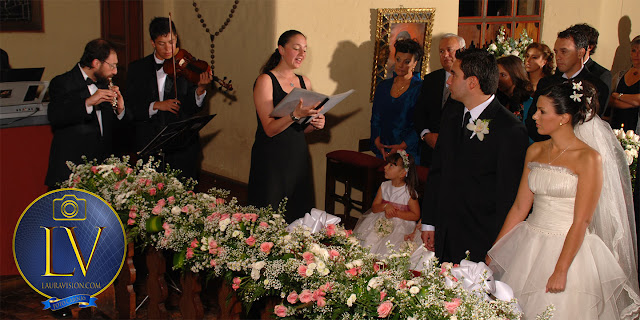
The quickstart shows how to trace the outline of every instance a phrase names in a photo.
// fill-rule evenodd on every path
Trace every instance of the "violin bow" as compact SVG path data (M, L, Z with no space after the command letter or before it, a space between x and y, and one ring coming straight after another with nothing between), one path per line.
M176 100L178 98L177 93L177 71L175 61L175 54L173 48L174 48L173 41L172 20L172 16L170 11L169 14L169 30L171 46L172 60L174 71L173 77L174 83L173 88L174 86L174 96Z

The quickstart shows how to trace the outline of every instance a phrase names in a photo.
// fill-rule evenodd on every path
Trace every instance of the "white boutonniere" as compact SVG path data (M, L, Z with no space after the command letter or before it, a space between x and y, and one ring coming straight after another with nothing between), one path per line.
M476 119L476 120L467 124L466 128L471 131L472 131L472 135L471 137L472 139L475 134L479 140L483 141L485 135L490 133L489 132L489 124L490 120L488 120Z

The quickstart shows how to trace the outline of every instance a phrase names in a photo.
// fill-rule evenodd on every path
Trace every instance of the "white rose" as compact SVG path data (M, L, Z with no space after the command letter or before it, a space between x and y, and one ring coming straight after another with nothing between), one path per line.
M219 222L220 230L220 231L224 232L225 231L227 227L231 222L230 218L227 218Z
M357 298L355 294L351 294L347 300L347 305L350 307L352 307L353 303L355 302Z
M363 265L363 261L359 259L357 260L356 260L352 263L356 266L358 266L358 267Z
M200 248L201 251L207 251L208 249L208 247L206 243L203 243L203 244Z
M252 269L251 274L251 278L254 280L258 280L260 277L260 270L256 269Z
M260 270L267 264L263 261L259 261L254 263L253 262L252 267L254 269Z
M307 270L311 269L312 270L316 269L317 265L316 263L310 263L307 268Z
M626 133L626 135L628 139L632 139L635 134L633 130L628 130Z
M348 263L346 263L345 266L347 269L351 269L353 268L353 264L350 262Z
M415 295L416 294L421 290L416 286L412 286L409 291L410 293Z
M383 282L383 281L384 280L379 277L372 277L368 283L368 288L375 289L379 287Z
M495 51L497 50L497 46L493 43L491 43L488 48L491 51Z
M631 154L630 150L625 150L625 154L627 161L628 165L630 165L632 164L634 159L633 154Z
M322 261L318 261L317 264L317 268L320 269L325 268L326 266L326 264Z
M311 277L309 276L313 275L314 269L308 268L307 267L306 273L305 273L307 277Z
M453 314L450 318L450 320L457 320L457 317L454 315Z
M519 56L520 52L517 50L513 50L511 53L511 55L518 56Z
M325 268L318 269L318 272L323 276L329 275L330 271L328 268L324 267Z
M412 280L408 280L410 281L407 281L406 285L408 286L412 286L416 283Z
M407 320L417 320L417 318L412 316L410 317L408 317Z
M232 237L239 237L242 233L240 231L236 230L234 230L232 234Z
M181 208L177 207L178 206L174 206L173 208L172 206L171 213L174 215L179 215L181 212Z
M617 138L619 139L623 139L625 138L625 134L623 130L618 130L616 134Z

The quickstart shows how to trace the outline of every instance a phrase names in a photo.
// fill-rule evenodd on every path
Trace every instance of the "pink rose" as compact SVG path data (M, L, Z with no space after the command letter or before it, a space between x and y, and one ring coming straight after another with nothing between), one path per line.
M276 305L274 308L274 312L277 316L281 317L285 317L287 313L287 309L284 305L280 304L281 305Z
M344 271L348 274L346 275L353 276L357 276L359 274L360 268L358 267L356 268L352 268L348 270Z
M224 204L225 202L225 200L221 198L217 198L216 201L217 204Z
M300 293L299 298L300 302L305 303L312 301L313 294L308 290L304 290Z
M187 190L187 194L191 195L195 195L195 192L191 190L189 190L188 192Z
M173 196L171 196L167 198L167 201L170 203L168 204L173 204L175 201L175 197Z
M314 291L313 294L313 300L316 301L317 301L325 296L326 294L323 290L319 288L319 289Z
M215 260L213 258L210 262L210 265L213 267L215 267L217 264Z
M233 282L232 287L234 291L238 289L241 283L241 279L239 277L235 277L234 279L233 277L232 284Z
M244 216L244 214L240 213L234 213L232 216L232 220L236 222L240 222Z
M156 215L159 215L161 213L162 207L160 205L156 205L152 210L152 213Z
M199 246L199 243L197 239L193 239L190 245L191 248L195 248Z
M268 228L269 227L268 223L267 223L263 221L259 223L259 226L264 228Z
M133 225L135 224L135 220L133 219L128 219L127 223L129 224L127 225Z
M251 221L251 222L255 222L257 220L258 216L257 214L253 213L247 213L249 214L245 214L245 219L247 219Z
M158 183L157 186L158 190L162 190L164 187L164 183Z
M265 242L260 245L260 250L263 252L268 254L273 246L274 244L271 242Z
M322 296L320 296L319 298L318 296L317 303L318 307L324 307L326 304L326 298Z
M353 231L351 230L345 230L345 233L347 237L351 236L353 233Z
M296 291L292 291L287 297L287 301L291 304L295 304L298 298L298 295Z
M399 285L399 289L403 289L407 288L406 284L406 280L402 280Z
M386 291L381 291L380 294L380 301L383 301L387 294Z
M444 305L446 310L451 314L455 314L458 307L461 303L461 300L458 298L453 298L451 302L445 302Z
M164 199L160 199L157 203L158 206L164 207L166 204L166 200Z
M147 179L146 178L145 185L146 186L150 186L152 182L151 180Z
M185 205L181 210L181 212L186 213L187 213L191 210L190 209L188 205Z
M329 252L330 258L333 259L334 259L340 256L340 254L337 250L333 249L330 249Z
M326 230L327 236L331 236L335 235L336 231L336 226L333 224L329 224L328 226L327 224Z
M150 188L148 192L149 194L153 196L156 195L156 189L154 188Z
M221 215L220 220L224 220L230 217L230 215L225 213L226 214L222 214L222 217Z
M305 265L300 265L298 268L298 272L300 276L305 277L307 277L306 273L307 269L307 266Z
M314 260L314 255L311 253L307 251L308 252L304 252L302 255L303 258L307 264L312 263Z
M121 172L119 168L115 167L112 169L115 174L120 174L120 172Z
M97 174L98 170L96 166L92 166L91 169L91 171L95 174Z
M131 168L127 168L126 171L127 174L131 174L133 171L133 169Z
M254 237L252 236L249 237L244 241L248 244L246 245L252 246L254 245L256 241Z
M191 259L193 257L194 253L192 248L187 248L186 257L187 259Z
M120 180L122 181L118 181L114 186L114 188L117 192L121 186L121 184L122 184L124 180Z
M393 304L389 301L384 301L386 302L381 303L379 307L377 309L378 315L380 318L384 318L388 316L393 308Z
M138 216L137 215L135 211L130 211L129 214L129 218L134 219Z
M216 241L212 239L212 240L209 241L208 244L210 248L214 248L214 249L218 247L216 246L218 246Z

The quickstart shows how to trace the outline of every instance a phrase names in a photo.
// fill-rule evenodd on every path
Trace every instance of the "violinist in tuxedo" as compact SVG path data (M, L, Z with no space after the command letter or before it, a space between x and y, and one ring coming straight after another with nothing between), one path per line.
M163 68L165 61L171 61L172 57L178 52L178 34L173 23L169 26L169 19L165 17L156 17L151 22L149 28L151 44L155 50L152 54L129 64L126 98L134 114L136 134L136 149L140 151L168 124L178 121L189 119L201 110L206 94L206 87L211 83L212 75L210 71L201 73L198 84L191 83L183 77L178 74L175 84L173 77L167 75ZM198 179L198 165L197 161L200 151L199 135L195 135L182 143L180 147L170 150L165 150L165 162L173 169L181 169L183 177Z
M439 136L435 146L432 165L427 179L422 207L422 238L427 248L435 252L440 261L459 262L468 250L472 261L483 261L487 252L491 247L515 198L522 172L528 140L525 126L495 98L495 94L498 84L498 67L495 58L485 50L468 49L456 52L456 59L451 70L452 75L447 82L453 99L459 101L464 105L447 107L443 112Z
M95 39L86 44L83 54L78 64L69 71L55 77L51 80L49 88L50 102L48 106L48 119L52 127L53 135L45 184L51 189L55 189L58 183L62 182L69 178L70 171L65 162L70 161L76 164L82 163L82 155L86 156L88 160L96 159L101 162L112 153L112 134L128 113L125 109L124 99L118 87L114 86L109 88L110 79L117 74L117 68L118 58L114 46L108 41L101 39Z

